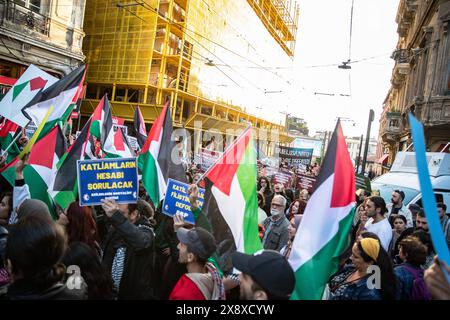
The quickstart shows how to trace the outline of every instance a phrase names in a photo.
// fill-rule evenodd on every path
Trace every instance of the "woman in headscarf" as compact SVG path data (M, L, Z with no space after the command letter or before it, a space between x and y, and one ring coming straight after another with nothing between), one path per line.
M391 261L387 253L380 244L380 241L372 238L363 238L355 242L352 248L352 254L351 258L352 264L345 268L331 279L328 284L329 290L329 300L394 300L396 296L396 280ZM379 282L375 278L375 283L368 277L379 277ZM374 269L376 271L375 275L370 271Z

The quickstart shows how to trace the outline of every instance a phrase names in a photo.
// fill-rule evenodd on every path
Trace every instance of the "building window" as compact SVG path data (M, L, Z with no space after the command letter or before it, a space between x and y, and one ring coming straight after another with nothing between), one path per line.
M15 2L18 4L27 8L34 12L39 13L41 13L41 0L16 0Z

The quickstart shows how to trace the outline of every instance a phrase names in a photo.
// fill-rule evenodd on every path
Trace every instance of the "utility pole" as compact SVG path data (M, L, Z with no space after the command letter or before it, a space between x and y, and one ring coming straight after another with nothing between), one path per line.
M358 173L361 159L361 155L363 140L363 135L361 135L359 147L359 150L358 155L356 161L356 173Z
M364 154L362 166L362 171L363 175L365 173L367 157L369 145L370 134L371 124L374 119L374 111L371 109L370 108L368 123L366 139Z

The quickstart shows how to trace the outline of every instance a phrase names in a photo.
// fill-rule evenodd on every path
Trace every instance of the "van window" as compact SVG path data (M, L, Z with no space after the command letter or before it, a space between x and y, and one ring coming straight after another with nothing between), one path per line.
M380 196L384 199L386 203L391 203L392 193L395 190L402 190L405 194L405 198L403 202L405 205L409 203L412 199L418 195L420 191L413 189L400 186L383 184L379 184L375 182L372 182L371 185L372 186L372 190L377 190L380 192Z
M443 202L447 207L446 214L450 213L450 192L435 192L435 196L436 202ZM422 198L421 198L415 203L418 205L422 208L423 207L422 202Z

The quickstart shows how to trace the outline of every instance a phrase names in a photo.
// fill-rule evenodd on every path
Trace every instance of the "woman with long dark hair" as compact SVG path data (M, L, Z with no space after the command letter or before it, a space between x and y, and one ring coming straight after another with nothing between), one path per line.
M352 265L343 269L342 272L334 276L328 284L329 288L329 300L394 300L396 296L396 280L391 261L387 253L380 244L380 241L372 238L364 238L355 242L352 248L352 255L351 257ZM374 286L368 286L369 283L373 284L369 278L373 272L368 272L368 268L372 266L378 266L374 270L378 270L380 279L379 288L376 285L376 280Z
M272 191L270 182L268 178L263 176L259 177L257 185L257 192L260 192L264 194L265 202L264 210L268 216L270 216L271 202L274 195Z
M292 216L292 217L289 221L290 223L288 229L289 239L287 245L283 247L280 251L281 254L288 260L292 249L292 245L296 235L296 233L298 229L302 219L302 216L304 215L296 214Z
M77 266L81 272L81 276L86 284L87 285L88 299L91 300L107 300L114 299L115 296L112 279L109 273L104 269L96 252L87 244L82 242L72 242L69 246L63 259L63 262L67 267L72 266Z
M298 215L303 215L304 211L306 207L306 202L300 199L297 199L292 202L287 211L287 212L286 216L289 221L294 217L294 215L300 214Z

